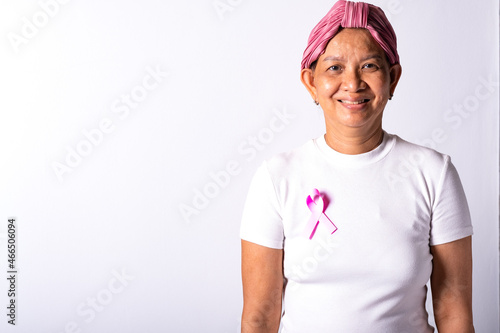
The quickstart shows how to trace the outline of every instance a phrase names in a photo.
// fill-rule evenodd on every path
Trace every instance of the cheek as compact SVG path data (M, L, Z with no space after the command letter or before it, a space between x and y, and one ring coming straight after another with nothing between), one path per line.
M324 87L325 89L325 90L329 91L333 90L333 85L330 83L326 83Z
M378 91L381 92L385 92L390 90L390 78L385 76L378 77L375 83L376 86Z
M336 89L336 84L333 82L324 80L323 82L322 80L318 86L318 90L323 93L331 93L335 91Z

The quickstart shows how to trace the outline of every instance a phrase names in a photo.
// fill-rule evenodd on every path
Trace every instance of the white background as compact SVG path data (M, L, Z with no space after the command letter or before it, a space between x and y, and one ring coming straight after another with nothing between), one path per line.
M300 59L310 31L335 2L328 0L303 1L225 0L61 1L47 7L52 16L43 13L42 5L51 1L0 1L0 223L0 277L7 272L6 234L8 217L15 216L18 222L18 269L17 326L7 325L7 280L0 281L1 332L238 332L242 302L240 276L239 221L249 182L258 164L275 153L292 148L323 133L323 116L299 81ZM498 1L377 0L372 2L385 10L398 35L403 77L385 112L385 129L413 142L422 143L450 155L460 174L470 205L474 226L474 311L476 332L499 332L498 203L499 128L498 49ZM266 131L276 112L290 114L279 133ZM237 167L228 180L219 174L229 163ZM137 103L127 109L121 98L132 93ZM204 203L196 191L206 190L212 195ZM162 72L155 82L148 76L149 70ZM210 173L221 176L219 190ZM87 154L78 161L69 151ZM180 207L192 207L189 214L181 215ZM107 133L94 131L103 123ZM252 147L252 136L263 141ZM93 145L84 133L93 133ZM144 79L150 90L141 89Z

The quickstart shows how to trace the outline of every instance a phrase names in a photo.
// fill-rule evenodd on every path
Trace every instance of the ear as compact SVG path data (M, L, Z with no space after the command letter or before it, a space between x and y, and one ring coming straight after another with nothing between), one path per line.
M302 70L300 75L301 81L304 85L310 94L313 100L317 102L317 91L315 85L314 78L314 74L311 68L306 68Z
M389 72L390 70L390 96L394 95L395 90L401 76L402 72L402 68L400 64L395 64L390 67Z

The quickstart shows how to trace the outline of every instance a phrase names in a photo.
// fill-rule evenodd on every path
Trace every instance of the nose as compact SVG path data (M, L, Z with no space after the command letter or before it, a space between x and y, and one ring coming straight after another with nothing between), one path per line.
M366 88L366 84L363 80L359 71L355 69L345 69L343 74L342 89L343 90L349 92L357 92L362 90Z

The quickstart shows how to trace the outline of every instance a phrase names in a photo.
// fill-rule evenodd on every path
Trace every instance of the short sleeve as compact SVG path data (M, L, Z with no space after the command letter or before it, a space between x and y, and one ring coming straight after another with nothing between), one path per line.
M449 156L445 156L445 163L438 186L434 204L433 205L431 225L430 245L437 245L446 243L460 239L469 236L473 234L473 228L471 222L470 214L466 198L457 170L451 162Z
M280 205L276 195L275 188L268 170L266 161L257 170L252 180L244 207L240 231L240 235L241 239L264 246L277 249L282 249L284 236L282 219L280 213Z

